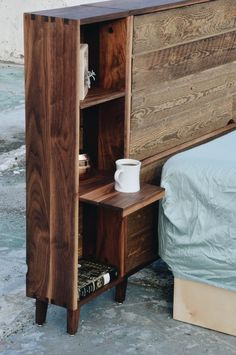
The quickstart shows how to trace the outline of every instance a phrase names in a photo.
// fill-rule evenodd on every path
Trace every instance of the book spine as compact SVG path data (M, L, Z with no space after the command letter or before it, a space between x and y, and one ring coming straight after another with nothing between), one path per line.
M116 277L117 279L118 274L117 270L111 270L111 272L106 273L93 280L88 284L79 288L79 299L82 299L104 286L108 284L114 280Z
M79 295L80 299L84 298L90 294L94 292L98 289L104 286L105 284L104 275L101 276L97 278L98 279L93 280L88 284L79 289Z

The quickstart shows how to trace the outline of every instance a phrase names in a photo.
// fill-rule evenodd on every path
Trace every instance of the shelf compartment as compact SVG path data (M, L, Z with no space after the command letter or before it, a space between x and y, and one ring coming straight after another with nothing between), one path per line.
M90 157L91 166L95 169L100 170L113 172L115 168L115 161L123 157L124 155L124 137L123 133L124 129L125 102L125 98L122 97L115 100L115 105L113 101L104 102L103 104L90 107L81 110L81 129L83 132L81 139L80 149Z
M89 89L88 93L84 100L80 101L80 108L83 109L91 107L100 104L110 101L120 98L125 97L125 90L119 90L105 89L98 87L94 87L90 89Z
M108 208L115 210L121 213L121 217L125 217L138 210L159 200L164 197L165 190L161 187L149 184L143 184L139 192L135 193L125 193L117 192L114 188L114 182L104 183L100 180L99 184L94 184L93 189L92 188L92 184L90 184L90 189L84 189L80 192L79 196L80 202L82 202L97 205L101 207Z
M105 292L121 283L124 280L121 278L117 278L117 279L113 281L92 293L85 298L80 300L78 300L78 305L81 306L87 303L93 299L94 299L98 296Z
M78 294L79 300L84 299L93 294L100 289L108 285L114 281L118 279L118 268L113 266L112 266L93 260L82 259L78 265Z

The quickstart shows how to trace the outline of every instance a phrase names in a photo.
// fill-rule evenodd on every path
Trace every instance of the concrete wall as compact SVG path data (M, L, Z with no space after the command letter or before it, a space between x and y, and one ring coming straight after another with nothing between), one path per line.
M56 8L60 7L78 5L84 3L90 3L99 1L97 0L43 0L39 1L33 0L0 0L0 61L7 61L17 63L23 63L23 13L33 11L52 8Z

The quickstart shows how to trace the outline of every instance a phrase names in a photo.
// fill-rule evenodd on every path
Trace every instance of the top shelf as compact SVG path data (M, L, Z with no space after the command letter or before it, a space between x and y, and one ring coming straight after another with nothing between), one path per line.
M55 17L71 20L80 20L80 24L87 24L104 21L112 20L134 15L138 15L153 12L166 10L172 8L177 8L183 6L183 0L145 0L147 1L134 0L130 1L126 0L113 0L107 1L94 3L60 8L48 10L36 11L31 14L45 16L54 18ZM210 1L208 0L184 0L185 5L191 5L195 3L200 3Z
M88 93L85 98L85 99L80 101L80 108L83 109L97 105L103 103L116 99L120 98L125 96L125 90L119 90L105 89L97 87L96 87L89 89Z

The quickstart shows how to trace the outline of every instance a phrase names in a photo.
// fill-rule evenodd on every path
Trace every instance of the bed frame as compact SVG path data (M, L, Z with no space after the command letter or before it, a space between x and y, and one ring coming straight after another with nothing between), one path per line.
M100 261L118 266L121 274L116 284L116 300L124 300L128 276L158 258L156 218L156 202L137 210L123 219L107 210L84 204L80 191L97 191L97 183L78 181L78 153L80 148L90 155L96 169L105 171L111 177L114 172L114 161L123 156L142 160L141 183L159 185L162 166L171 155L220 136L236 128L236 0L152 0L142 1L113 0L104 2L25 14L26 125L27 169L27 296L36 298L36 320L40 325L45 321L48 302L67 308L69 333L74 334L77 328L80 304L77 293L78 257L93 255ZM90 68L97 72L98 78L94 87L83 102L79 100L80 83L79 48L80 43L88 43L90 52ZM103 177L105 182L98 192L107 191L107 178ZM119 228L113 237L112 226L118 221Z
M174 283L174 294L173 317L174 319L206 328L222 332L231 335L236 336L236 293L232 291L199 282L197 282L175 278Z

